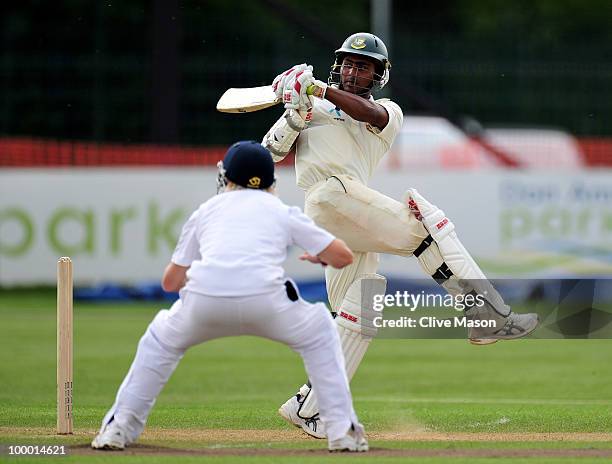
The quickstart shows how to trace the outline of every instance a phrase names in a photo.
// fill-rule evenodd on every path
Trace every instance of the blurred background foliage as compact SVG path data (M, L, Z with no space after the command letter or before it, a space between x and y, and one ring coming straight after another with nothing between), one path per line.
M279 72L298 62L314 64L316 77L326 80L334 49L351 33L370 29L370 0L305 1L258 0L246 1L210 0L96 1L69 0L61 2L28 1L4 3L0 8L0 135L23 135L99 141L176 143L199 145L225 144L237 138L260 138L281 112L277 109L249 115L225 115L215 112L215 101L227 87L267 85ZM560 127L577 135L612 136L612 1L606 0L438 0L434 1L393 2L390 48L392 64L390 94L407 113L468 113L486 125L500 124Z

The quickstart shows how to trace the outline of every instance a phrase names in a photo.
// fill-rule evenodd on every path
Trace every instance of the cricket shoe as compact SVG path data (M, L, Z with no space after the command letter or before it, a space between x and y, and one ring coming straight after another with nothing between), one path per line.
M318 413L309 418L304 418L299 415L300 409L310 389L309 385L304 385L297 394L288 399L279 409L278 412L288 423L302 429L306 433L311 436L318 439L322 439L326 438L326 431Z
M126 432L112 421L103 428L92 441L91 446L93 449L110 450L123 450L129 444Z
M485 345L494 343L500 340L508 340L522 338L534 331L539 323L539 316L535 313L520 314L512 312L501 321L505 321L501 329L494 328L477 327L469 328L468 336L470 343L477 345ZM466 315L470 318L470 314L475 308L466 311ZM478 316L474 319L482 319L482 316Z
M352 424L346 435L339 439L330 441L328 445L329 452L364 452L369 450L369 446L365 434L365 428L360 424Z

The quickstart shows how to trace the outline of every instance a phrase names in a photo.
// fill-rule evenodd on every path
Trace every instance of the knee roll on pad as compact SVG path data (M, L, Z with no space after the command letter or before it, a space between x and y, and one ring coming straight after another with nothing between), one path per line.
M337 312L336 321L338 326L359 334L364 337L374 338L378 329L374 326L373 319L380 314L373 309L373 303L374 295L380 294L384 294L386 290L386 278L377 274L362 274L349 286L341 305Z
M438 207L430 203L414 189L409 189L405 195L405 201L414 213L421 221L429 233L432 239L438 246L439 252L448 267L452 273L462 279L485 279L484 275L473 259L458 239L456 234L454 225L450 220Z

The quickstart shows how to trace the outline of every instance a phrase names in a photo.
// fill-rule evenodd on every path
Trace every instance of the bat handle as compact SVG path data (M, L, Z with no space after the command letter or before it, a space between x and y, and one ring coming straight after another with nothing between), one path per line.
M314 84L309 85L306 90L307 95L311 95L319 98L323 98L325 92L324 91L325 89Z

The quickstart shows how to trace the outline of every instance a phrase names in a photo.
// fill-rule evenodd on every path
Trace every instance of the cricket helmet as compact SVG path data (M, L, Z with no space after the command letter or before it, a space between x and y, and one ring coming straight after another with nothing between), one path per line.
M274 164L270 152L258 142L249 140L250 141L240 141L233 144L226 153L223 160L218 163L219 172L217 181L218 187L218 191L223 189L229 181L248 189L266 189L272 186L275 182L274 171Z
M350 36L345 40L340 48L335 51L335 61L331 69L328 84L333 85L340 85L340 71L344 57L350 55L366 56L373 60L376 66L376 70L373 78L371 90L378 90L382 89L389 79L389 72L391 65L388 56L387 47L381 39L375 35L370 33L357 33Z

